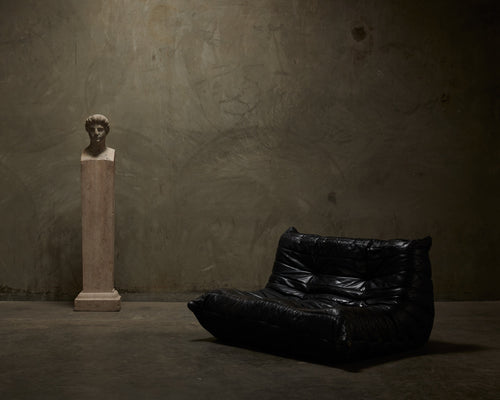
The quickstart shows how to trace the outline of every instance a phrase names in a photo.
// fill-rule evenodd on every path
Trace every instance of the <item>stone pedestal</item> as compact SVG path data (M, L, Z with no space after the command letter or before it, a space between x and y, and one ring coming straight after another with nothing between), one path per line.
M75 299L74 306L75 311L119 311L121 307L121 297L114 288L114 230L115 226L114 205L114 160L115 150L107 147L104 152L94 157L84 151L81 158L81 185L82 207L82 253L83 275L83 289Z

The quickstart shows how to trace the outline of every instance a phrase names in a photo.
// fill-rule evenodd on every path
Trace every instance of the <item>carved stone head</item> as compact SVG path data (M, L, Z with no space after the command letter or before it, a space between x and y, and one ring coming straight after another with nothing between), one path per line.
M96 156L105 151L106 147L105 141L110 129L109 120L103 115L99 114L95 114L88 117L85 122L85 128L88 133L90 139L90 143L86 150L92 155Z

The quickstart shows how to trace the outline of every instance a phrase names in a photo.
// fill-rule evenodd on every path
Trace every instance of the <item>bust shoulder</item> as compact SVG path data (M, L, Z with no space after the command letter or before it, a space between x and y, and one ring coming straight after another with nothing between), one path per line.
M107 147L106 150L99 154L95 156L90 153L87 149L84 149L81 156L81 161L87 161L96 160L109 161L114 162L115 158L115 150L111 148Z

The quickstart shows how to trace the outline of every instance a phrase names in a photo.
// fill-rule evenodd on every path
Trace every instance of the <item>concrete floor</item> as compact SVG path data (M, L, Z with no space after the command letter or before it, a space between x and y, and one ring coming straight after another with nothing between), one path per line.
M362 362L331 366L224 345L216 342L197 322L184 303L124 302L120 313L90 313L74 312L69 302L0 302L0 399L7 399L245 399L350 399L500 399L500 302L437 302L435 327L429 344L420 351Z

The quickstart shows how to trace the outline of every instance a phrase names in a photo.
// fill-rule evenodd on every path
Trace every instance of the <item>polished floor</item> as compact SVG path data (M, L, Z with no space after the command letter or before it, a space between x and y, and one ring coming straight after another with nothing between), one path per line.
M329 365L225 345L217 342L197 322L184 303L166 302L123 302L119 313L96 313L74 312L69 302L0 302L0 399L10 400L21 399L250 399L314 399L371 399L500 399L500 302L441 302L436 304L436 320L430 342L419 351L361 362L336 365Z

